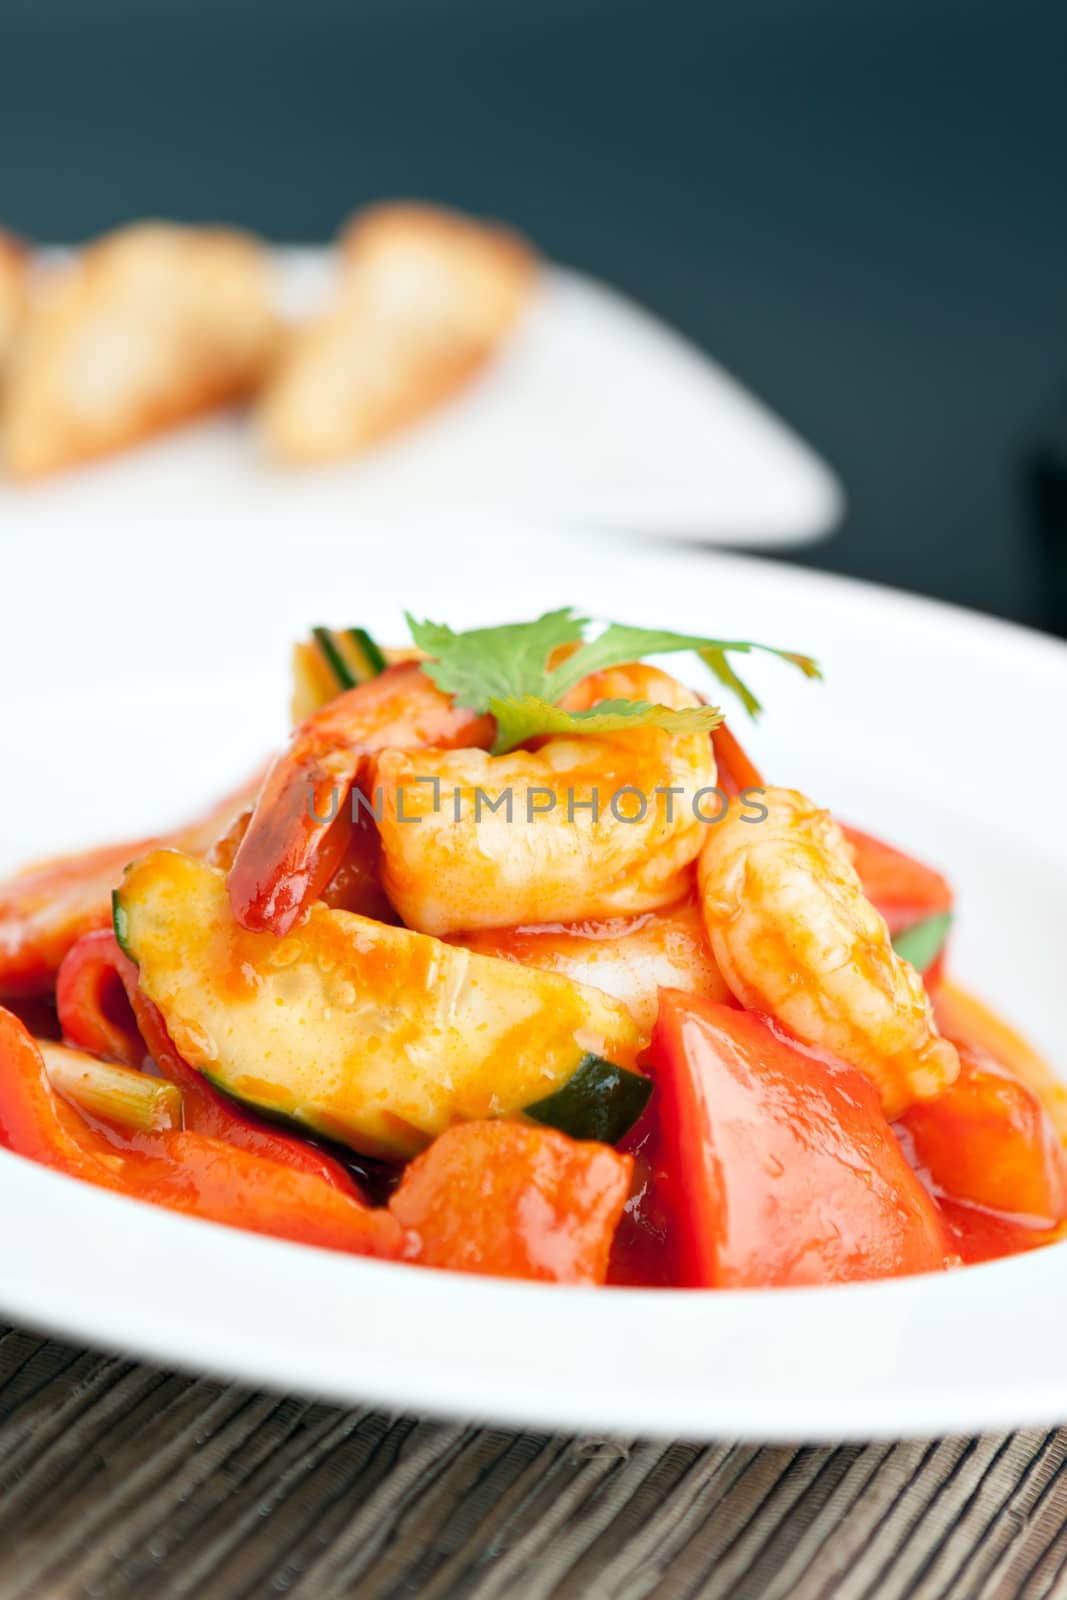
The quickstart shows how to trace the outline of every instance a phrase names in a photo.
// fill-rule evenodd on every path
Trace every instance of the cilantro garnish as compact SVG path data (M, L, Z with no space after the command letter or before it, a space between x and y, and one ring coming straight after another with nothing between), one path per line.
M562 608L530 622L475 629L456 634L448 625L416 621L409 613L405 614L414 644L434 659L425 668L437 686L467 708L479 713L488 711L490 698L506 699L542 694L547 684L547 662L555 649L581 640L589 620L574 615L571 608Z
M673 733L689 733L699 730L710 732L723 721L722 713L716 707L706 706L676 709L645 701L605 700L588 709L571 713L535 695L506 699L492 697L488 708L497 721L497 735L493 753L501 753L545 734L593 734L622 732L639 725L652 725Z
M437 686L473 712L489 712L498 720L494 753L502 753L545 733L612 733L636 725L654 725L672 732L713 729L723 718L715 707L676 709L641 701L609 700L581 712L566 712L557 703L588 674L639 660L649 655L689 652L697 654L723 687L736 694L753 718L763 707L726 656L764 650L794 665L808 677L819 678L819 669L811 657L746 641L726 640L610 623L594 639L584 639L589 621L568 607L549 612L531 622L456 632L447 626L406 616L414 643L431 657L424 668ZM549 658L564 645L577 648L550 669Z

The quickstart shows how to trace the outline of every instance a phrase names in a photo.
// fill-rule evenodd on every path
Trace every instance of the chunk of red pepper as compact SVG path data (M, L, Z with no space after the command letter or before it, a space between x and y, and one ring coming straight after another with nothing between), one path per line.
M404 1253L407 1238L401 1224L387 1211L365 1206L350 1183L347 1193L310 1168L304 1170L201 1132L186 1130L124 1136L91 1121L61 1099L52 1088L40 1050L26 1028L9 1012L0 1008L0 1144L19 1156L126 1196L254 1232L361 1255L395 1259Z

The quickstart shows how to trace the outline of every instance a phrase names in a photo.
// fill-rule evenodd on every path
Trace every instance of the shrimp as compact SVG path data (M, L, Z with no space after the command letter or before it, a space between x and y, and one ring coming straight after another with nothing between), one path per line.
M714 957L733 995L749 1009L769 1013L804 1044L827 1051L865 1073L878 1087L887 1116L896 1116L914 1101L933 1098L956 1079L959 1064L955 1046L939 1036L928 997L919 974L893 951L886 922L865 897L841 829L828 814L797 791L769 788L763 792L766 819L746 821L733 805L722 824L710 829L697 867L702 905Z
M352 832L351 793L361 782L375 753L390 747L414 751L430 744L442 750L465 745L488 745L493 736L493 720L456 707L414 661L395 666L333 699L298 726L287 749L271 766L233 861L228 880L232 908L238 923L249 930L286 934L334 875L347 851Z
M729 1002L732 997L714 961L697 900L694 895L680 904L631 918L616 918L557 926L478 931L450 939L478 954L490 955L549 972L560 973L581 984L599 989L620 1002L629 1010L646 1046L656 1019L659 987L672 987L719 1002Z
M115 844L30 865L0 886L0 997L6 999L47 993L54 985L57 970L68 950L83 933L110 925L113 894L129 861L153 848L169 846L197 856L205 854L241 810L250 803L263 779L260 772L252 781L222 801L201 819L166 835Z
M565 922L639 913L681 900L690 886L689 869L701 847L710 794L715 782L715 763L708 733L670 734L653 726L638 724L620 735L546 738L538 749L493 756L474 750L383 751L374 764L375 798L383 851L383 881L389 899L409 927L437 936L476 929ZM570 710L584 709L606 699L642 699L678 708L699 703L678 681L652 667L634 665L589 675L563 703Z

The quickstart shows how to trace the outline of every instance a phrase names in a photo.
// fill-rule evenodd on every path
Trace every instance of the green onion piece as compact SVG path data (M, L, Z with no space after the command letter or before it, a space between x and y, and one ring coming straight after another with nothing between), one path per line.
M940 953L946 941L952 922L952 913L943 912L922 920L899 932L893 939L893 947L897 954L907 961L921 973L927 971Z
M50 1082L57 1092L80 1109L130 1132L157 1132L181 1127L182 1097L177 1086L128 1067L102 1062L83 1052L40 1039L39 1044Z

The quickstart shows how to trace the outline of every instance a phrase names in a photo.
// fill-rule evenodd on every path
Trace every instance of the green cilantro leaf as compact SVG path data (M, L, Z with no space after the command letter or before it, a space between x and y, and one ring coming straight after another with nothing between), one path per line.
M506 699L540 692L545 684L547 662L553 651L561 646L582 641L588 621L568 607L546 613L532 622L477 629L456 633L446 625L417 620L405 613L414 643L433 658L424 669L441 691L451 694L465 708L480 713L487 711L492 697Z
M637 725L657 727L671 733L709 732L722 722L722 713L714 707L704 706L677 709L645 701L605 700L584 711L568 712L539 697L526 695L514 698L492 698L488 708L497 721L497 733L492 753L501 754L542 735L601 734L628 731Z
M738 694L750 715L755 716L761 708L759 700L726 661L726 652L746 654L756 650L770 653L796 666L808 677L819 678L819 670L812 657L745 641L731 641L659 630L652 630L611 623L596 637L549 674L546 698L556 701L590 673L655 655L692 651L698 654L723 685Z
M609 623L596 638L583 643L589 620L566 606L529 622L457 632L445 625L406 616L414 643L430 656L424 669L436 685L472 712L492 712L499 726L493 753L501 753L545 733L614 732L643 722L677 731L700 727L712 728L722 721L721 712L709 707L675 710L641 701L615 700L573 714L560 710L558 702L589 674L656 655L690 651L696 653L720 683L734 693L753 718L762 709L758 698L738 674L726 655L766 651L795 666L809 678L819 678L819 669L811 656L744 641L733 641ZM552 669L547 665L554 651L566 645L579 647Z
M738 696L745 710L753 720L758 717L763 708L757 696L735 671L729 662L724 649L707 647L697 652L701 660L723 686Z

